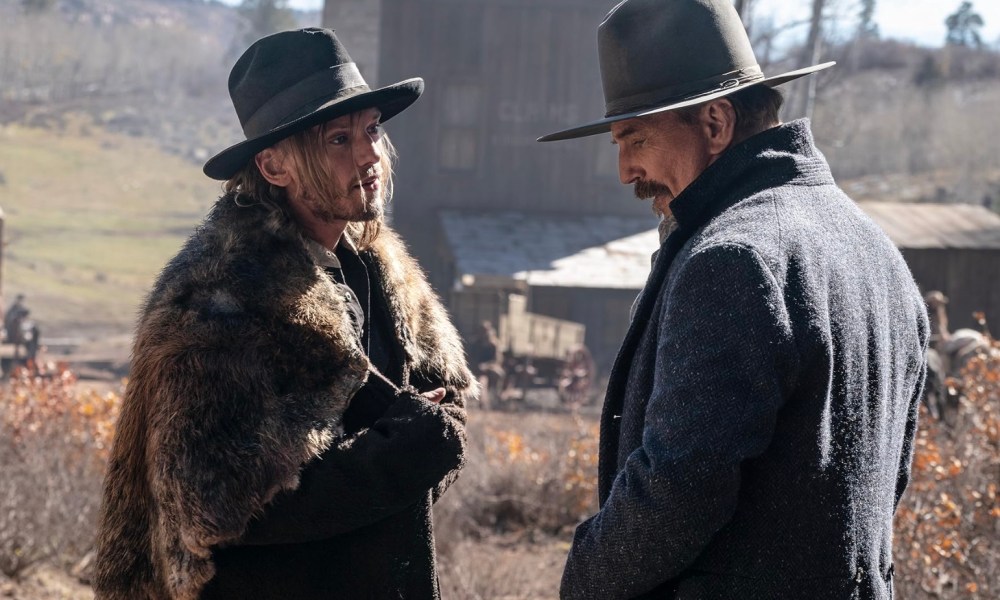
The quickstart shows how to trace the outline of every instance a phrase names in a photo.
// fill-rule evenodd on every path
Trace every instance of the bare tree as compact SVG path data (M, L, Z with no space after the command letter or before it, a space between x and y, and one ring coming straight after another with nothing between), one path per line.
M798 63L799 69L818 63L821 57L823 37L822 33L823 13L827 0L812 0L812 7L809 30L806 41L802 49ZM805 78L800 86L801 93L798 99L795 115L811 119L815 103L817 78L814 76Z
M753 20L752 14L757 0L735 0L735 8L740 16L743 23L749 35L751 33Z

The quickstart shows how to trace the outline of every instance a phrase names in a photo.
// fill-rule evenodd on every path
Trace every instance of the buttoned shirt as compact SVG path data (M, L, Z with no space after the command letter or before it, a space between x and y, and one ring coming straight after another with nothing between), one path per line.
M344 276L341 262L334 251L329 249L312 239L304 238L305 247L315 263L322 268L331 278L333 284L346 303L348 315L352 323L359 342L364 349L368 351L364 333L365 327L366 312L363 308L357 294L347 283ZM358 254L355 247L346 236L342 236L339 245L356 255Z

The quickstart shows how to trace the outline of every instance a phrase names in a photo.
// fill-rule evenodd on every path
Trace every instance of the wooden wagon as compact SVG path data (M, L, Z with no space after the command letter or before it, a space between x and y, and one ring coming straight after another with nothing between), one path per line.
M585 349L584 343L586 328L580 323L529 312L527 296L522 293L480 288L463 290L452 295L452 305L455 321L467 344L473 368L483 374L483 383L491 388L487 392L488 397L508 399L515 398L523 399L527 390L549 388L558 391L561 399L569 401L588 392L594 369L592 363L582 370L577 358ZM482 341L484 323L489 323L495 331L495 351L492 364L475 350Z

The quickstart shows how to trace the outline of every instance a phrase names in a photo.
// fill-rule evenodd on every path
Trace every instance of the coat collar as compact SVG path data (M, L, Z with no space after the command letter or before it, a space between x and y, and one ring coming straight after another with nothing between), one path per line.
M679 229L689 234L700 227L735 201L774 187L793 183L812 185L833 182L827 163L815 145L807 119L799 119L762 132L727 150L670 203L670 209L678 223Z

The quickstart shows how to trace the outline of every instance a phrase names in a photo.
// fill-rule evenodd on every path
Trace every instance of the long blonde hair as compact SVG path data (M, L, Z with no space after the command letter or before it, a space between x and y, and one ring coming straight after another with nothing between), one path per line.
M299 170L300 180L306 190L314 190L317 195L329 197L341 193L342 185L326 167L324 159L324 135L325 123L296 133L281 141L282 149L292 155ZM243 168L223 184L224 193L235 195L240 203L261 203L275 210L287 210L287 194L284 188L270 183L262 175L254 160L250 160ZM368 221L349 222L346 233L359 251L368 249L377 239L384 223L384 212L379 218ZM388 136L384 132L377 142L380 146L380 162L385 205L390 202L393 192L393 168L397 154Z

